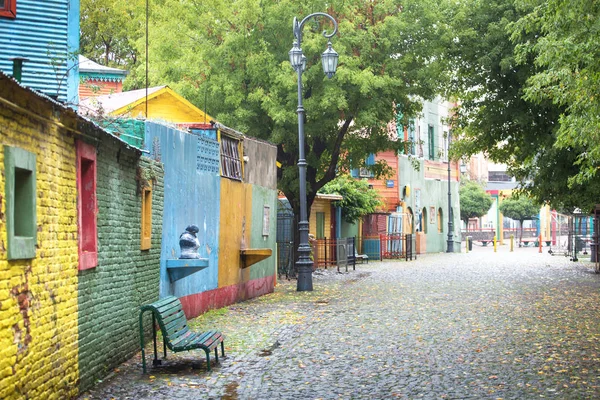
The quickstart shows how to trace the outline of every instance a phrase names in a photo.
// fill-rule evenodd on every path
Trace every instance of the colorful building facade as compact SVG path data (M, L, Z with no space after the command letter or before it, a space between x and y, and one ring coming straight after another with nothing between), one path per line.
M156 160L160 160L165 165L165 188L160 277L160 297L172 295L179 297L189 318L209 310L274 291L275 257L270 257L275 251L276 235L276 146L253 139L222 126L188 132L146 121L145 147ZM175 272L179 251L179 236L189 224L198 226L199 253L201 259L196 267Z
M138 335L135 323L139 306L158 299L159 265L162 213L162 166L142 157L143 153L52 99L21 86L12 79L0 74L0 192L2 196L0 239L4 250L0 254L0 399L38 398L71 398L138 350ZM151 210L146 228L142 222L144 210ZM142 243L149 235L150 247L142 247ZM140 180L138 176L152 176L150 180Z
M407 153L399 156L399 187L400 205L398 211L403 217L402 232L417 234L417 252L445 252L447 248L449 217L453 219L453 231L454 251L460 251L460 231L461 227L459 197L459 167L457 163L448 163L448 152L450 128L445 122L449 114L451 104L438 98L433 101L424 101L421 116L410 121L404 132L405 138L410 144ZM418 168L414 167L414 162L418 162Z
M128 73L124 70L103 66L89 59L82 55L78 56L80 81L78 91L80 101L91 97L121 93L123 81Z

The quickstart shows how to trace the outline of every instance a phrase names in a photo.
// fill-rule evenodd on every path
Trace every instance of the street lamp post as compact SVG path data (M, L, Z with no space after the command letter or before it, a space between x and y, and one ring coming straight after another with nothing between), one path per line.
M447 252L448 253L454 253L453 228L453 216L451 198L451 162L449 154L451 138L451 130L448 133L448 213L449 217L448 226Z
M302 30L306 22L311 18L321 16L329 18L335 26L332 33L323 32L323 36L329 39L337 33L337 23L333 17L328 14L319 12L307 15L299 24L295 16L293 22L293 31L295 39L292 48L289 52L289 56L292 67L297 71L298 105L297 111L298 119L298 135L299 157L298 164L299 172L300 220L298 225L300 240L296 265L298 274L297 291L313 291L312 274L313 262L310 257L310 247L308 239L309 224L307 218L306 173L304 122L304 112L302 97L302 73L306 67L306 58L303 54L301 47L302 41ZM322 64L325 73L329 79L334 75L338 61L338 54L333 50L329 41L328 46L322 55Z

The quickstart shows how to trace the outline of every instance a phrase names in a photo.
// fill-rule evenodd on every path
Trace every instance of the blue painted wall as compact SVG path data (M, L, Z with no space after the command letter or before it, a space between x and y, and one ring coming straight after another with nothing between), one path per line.
M30 60L24 63L22 84L51 96L58 95L58 100L74 104L78 104L78 75L77 56L73 53L79 50L79 0L17 0L16 18L0 18L0 70L7 74L12 76L12 62L9 58L18 57L24 57Z
M144 143L153 158L160 160L164 165L164 202L161 255L160 288L160 298L171 295L181 297L214 289L218 286L218 250L220 203L219 147L216 140L183 132L157 123L147 122ZM197 235L201 245L199 251L200 257L209 259L209 267L172 283L170 282L166 268L166 259L177 259L180 255L179 236L189 224L196 224L201 229Z

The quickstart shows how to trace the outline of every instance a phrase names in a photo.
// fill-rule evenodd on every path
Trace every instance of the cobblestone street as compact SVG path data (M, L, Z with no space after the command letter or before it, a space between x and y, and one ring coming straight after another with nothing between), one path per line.
M79 399L199 399L390 399L531 399L536 398L591 399L600 397L600 276L593 274L593 265L589 261L571 262L568 257L538 253L537 249L517 249L511 254L504 245L496 254L492 248L477 248L469 254L429 254L411 262L374 262L357 266L356 271L340 274L330 270L314 275L314 292L296 293L294 281L280 281L274 294L205 314L192 323L195 329L217 328L226 334L226 357L210 372L206 371L203 352L170 354L166 363L142 376L139 354Z

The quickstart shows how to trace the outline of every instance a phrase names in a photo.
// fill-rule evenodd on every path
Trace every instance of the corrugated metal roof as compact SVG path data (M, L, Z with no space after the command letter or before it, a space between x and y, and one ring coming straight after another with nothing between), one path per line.
M99 73L106 74L127 75L127 71L116 68L107 67L97 63L93 61L82 55L78 55L79 65L79 69L80 73Z
M22 82L27 86L52 96L58 96L62 101L67 99L67 73L77 73L76 69L68 72L68 32L69 0L18 0L17 9L17 15L16 19L0 18L0 70L12 75L12 63L11 58L18 57L28 58L23 67Z
M24 91L30 92L49 103L51 103L54 107L59 109L64 113L74 116L79 120L79 122L89 126L87 127L101 132L105 135L114 138L127 148L134 150L140 153L147 152L131 145L127 142L114 134L106 130L94 121L86 117L80 115L74 110L62 103L41 92L37 91L18 82L13 78L0 71L0 84L5 85L14 85L15 90L19 88Z
M100 109L107 113L117 110L145 97L146 95L146 89L139 89L130 91L92 97L86 99L80 102L80 109L82 113L95 113ZM151 94L167 86L158 86L156 87L148 88L148 94Z

